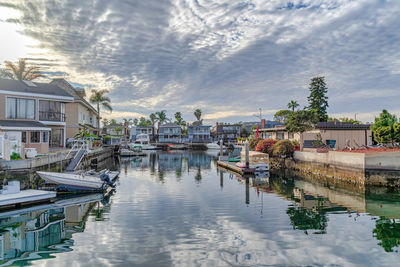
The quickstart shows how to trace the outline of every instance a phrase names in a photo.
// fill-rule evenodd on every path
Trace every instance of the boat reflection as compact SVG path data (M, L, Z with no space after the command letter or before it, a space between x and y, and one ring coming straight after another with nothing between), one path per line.
M113 192L111 192L105 197L101 194L95 194L76 196L65 198L60 198L54 203L26 208L18 210L8 211L0 213L0 264L5 265L20 264L19 261L33 260L53 257L52 253L66 252L71 251L72 242L72 234L84 231L87 218L90 212L97 205L102 205L104 209L108 204L109 199Z

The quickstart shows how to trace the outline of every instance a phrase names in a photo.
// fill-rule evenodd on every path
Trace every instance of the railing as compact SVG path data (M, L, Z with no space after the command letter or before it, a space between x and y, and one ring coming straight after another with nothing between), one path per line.
M54 121L65 122L65 114L60 112L46 111L39 111L39 120L42 121Z
M66 159L68 159L69 155L73 152L77 151L77 153L75 155L81 150L84 149L87 151L89 151L90 147L89 142L87 139L81 139L79 140L74 140L74 143L72 147L68 153L67 154L65 158Z

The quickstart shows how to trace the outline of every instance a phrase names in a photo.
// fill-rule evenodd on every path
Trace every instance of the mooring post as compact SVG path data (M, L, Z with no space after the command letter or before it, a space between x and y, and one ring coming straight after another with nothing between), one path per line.
M248 170L249 166L249 143L247 139L245 142L245 164L247 165L245 165Z
M223 155L223 141L221 138L220 143L220 157L224 156Z

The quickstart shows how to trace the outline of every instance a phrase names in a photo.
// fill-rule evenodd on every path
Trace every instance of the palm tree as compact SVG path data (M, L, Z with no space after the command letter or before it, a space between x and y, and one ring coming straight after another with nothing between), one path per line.
M152 137L154 140L155 130L155 123L157 119L157 116L153 113L151 113L150 116L149 115L152 125Z
M97 106L97 112L98 112L97 116L97 120L98 128L100 128L100 105L111 112L113 110L110 104L111 101L109 97L108 97L104 95L110 92L107 90L97 90L93 89L91 90L92 94L89 100L92 104L96 104Z
M180 126L184 126L186 125L186 121L183 120L181 112L177 112L174 114L175 118L175 123Z
M196 109L194 112L194 115L199 123L202 124L202 118L201 120L202 111L200 109Z
M171 121L167 118L166 114L166 110L161 110L163 111L156 112L155 114L157 118L156 120L158 121L159 126L162 124L168 121ZM159 127L157 129L157 135L159 135Z
M287 104L289 105L287 105L290 110L291 108L293 113L295 109L295 108L299 107L299 105L297 101L292 100Z
M133 124L132 119L129 119L123 118L124 131L125 136L129 135L128 134L128 130L129 126L131 126Z
M28 66L25 59L19 59L18 63L13 63L9 61L5 61L5 69L1 71L1 76L10 78L16 80L25 80L30 81L44 76L39 70L39 66Z

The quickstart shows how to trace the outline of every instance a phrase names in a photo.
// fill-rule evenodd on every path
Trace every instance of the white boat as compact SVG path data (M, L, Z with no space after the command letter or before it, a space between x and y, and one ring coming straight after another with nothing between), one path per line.
M212 142L214 143L210 143L206 144L208 150L218 150L220 149L220 145L216 142ZM226 148L223 144L223 150L227 149Z
M57 185L57 190L62 191L66 191L70 192L72 191L76 192L83 191L101 191L106 189L108 185L111 185L112 181L119 175L119 171L112 171L104 170L106 171L98 172L91 171L87 172L74 172L70 173L46 172L41 171L36 173L48 183ZM106 180L101 178L101 174L105 174L110 178Z
M136 139L133 144L132 142L130 145L132 147L138 146L140 145L142 150L156 150L157 148L157 146L151 145L150 142L150 138L148 134L140 134L136 136Z

